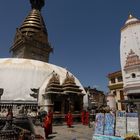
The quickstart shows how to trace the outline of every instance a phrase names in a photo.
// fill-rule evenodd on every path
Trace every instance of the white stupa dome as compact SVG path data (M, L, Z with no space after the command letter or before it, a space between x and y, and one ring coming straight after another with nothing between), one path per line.
M46 86L54 70L60 77L60 83L62 83L66 76L67 70L61 67L51 64L50 64L40 61L28 59L10 58L6 58L4 59L0 59L0 88L4 88L4 92L1 98L3 100L18 100L18 99L22 100L26 100L26 101L30 100L34 100L34 98L30 96L31 90L31 88L40 88L41 90L41 94L43 94L42 92ZM85 93L85 91L83 87L77 78L74 76L76 84L77 85L82 89L82 92ZM71 74L70 71L69 74Z

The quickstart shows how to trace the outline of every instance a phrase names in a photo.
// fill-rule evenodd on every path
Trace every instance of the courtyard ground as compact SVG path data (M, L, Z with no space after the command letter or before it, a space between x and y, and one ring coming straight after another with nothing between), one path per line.
M57 126L53 126L53 134L49 135L49 139L47 140L92 140L93 131L93 127L89 128L90 127L80 124L76 124L75 126L74 124L72 128L69 128L65 125ZM44 129L41 127L40 126L36 126L36 133L38 134L42 134L40 135L44 136Z

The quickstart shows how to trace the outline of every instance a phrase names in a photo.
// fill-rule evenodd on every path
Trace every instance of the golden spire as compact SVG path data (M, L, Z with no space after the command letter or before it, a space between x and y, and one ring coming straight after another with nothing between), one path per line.
M129 13L128 19L132 19L134 17L130 14Z
M31 11L22 24L20 28L20 30L23 34L31 36L40 31L41 31L47 35L45 36L48 36L47 31L45 24L45 23L41 14L41 9L44 5L45 4L44 0L30 0L31 5L32 9Z

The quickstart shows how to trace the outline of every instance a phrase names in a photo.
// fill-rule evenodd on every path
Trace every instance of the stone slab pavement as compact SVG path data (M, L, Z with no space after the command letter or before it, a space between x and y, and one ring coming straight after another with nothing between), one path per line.
M76 124L75 126L74 124L72 128L69 128L65 125L57 126L53 126L53 134L49 135L49 138L46 140L92 140L93 131L93 127L89 128L90 127L80 124ZM37 134L39 134L43 136L44 136L44 129L42 127L38 126L36 126L35 129Z

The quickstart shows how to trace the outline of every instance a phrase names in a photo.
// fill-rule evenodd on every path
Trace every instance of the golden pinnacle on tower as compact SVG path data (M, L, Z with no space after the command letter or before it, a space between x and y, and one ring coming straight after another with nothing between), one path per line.
M45 23L41 14L41 9L44 5L45 4L44 0L30 0L31 6L32 8L28 15L23 22L19 28L17 28L17 29L13 45L10 50L13 54L12 53L12 57L21 58L31 59L38 60L45 62L48 62L49 60L49 55L53 50L50 45L48 40L48 36L47 29Z
M41 10L41 9L45 4L44 0L30 0L31 5L32 9L36 9Z

